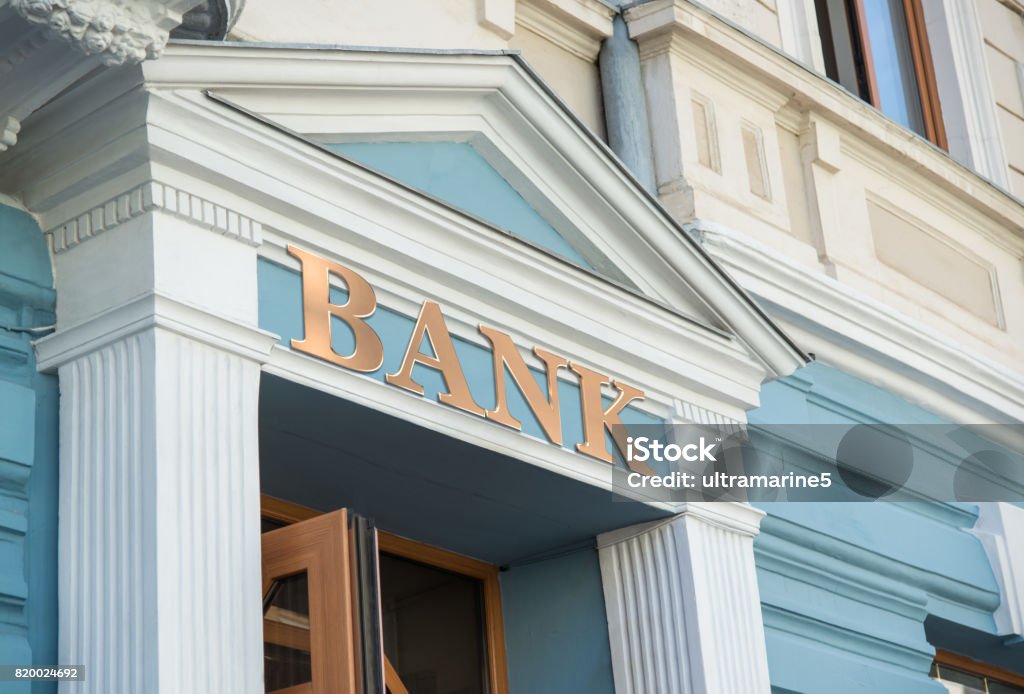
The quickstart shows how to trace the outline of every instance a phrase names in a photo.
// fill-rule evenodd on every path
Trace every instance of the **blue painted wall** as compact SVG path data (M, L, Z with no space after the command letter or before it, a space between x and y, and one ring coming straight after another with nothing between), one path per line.
M10 328L43 326L53 324L55 301L49 256L43 235L30 215L0 204L0 662L47 664L56 663L57 614L56 562L57 500L57 378L37 373L30 335ZM56 692L56 683L24 683L0 682L0 694Z
M927 676L935 648L925 637L925 619L932 615L979 632L994 632L992 613L999 601L998 588L979 541L966 532L977 519L977 507L969 504L930 502L854 502L848 503L759 503L768 513L755 547L772 682L778 692L846 694L876 692L939 694L946 691ZM812 364L791 377L764 386L761 407L748 414L752 426L779 423L846 423L877 421L899 424L944 423L937 416L878 387L821 364ZM783 443L783 455L794 461L809 453Z
M502 594L510 688L512 694L535 694L581 692L589 694L614 694L614 689L608 631L597 550L589 548L542 561L513 565L501 575Z
M328 147L406 184L416 188L584 267L591 268L590 264L538 213L520 195L470 144L450 142L381 142L335 144Z

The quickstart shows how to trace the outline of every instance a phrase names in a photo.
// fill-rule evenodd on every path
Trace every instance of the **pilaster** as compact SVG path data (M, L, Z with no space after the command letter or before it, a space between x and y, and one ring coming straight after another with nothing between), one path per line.
M75 244L60 244L54 257L58 280L58 331L37 343L40 369L58 371L60 386L59 662L85 665L87 680L63 685L67 691L103 694L110 692L200 692L247 693L262 690L258 417L259 366L265 361L276 337L256 329L256 249L251 235L230 235L215 225L166 207L141 205L136 214L106 217L101 233L75 234Z
M742 503L689 503L680 514L669 519L616 530L597 538L609 625L616 694L643 694L660 691L669 694L767 694L770 690L763 623L754 563L753 538L757 535L763 512Z

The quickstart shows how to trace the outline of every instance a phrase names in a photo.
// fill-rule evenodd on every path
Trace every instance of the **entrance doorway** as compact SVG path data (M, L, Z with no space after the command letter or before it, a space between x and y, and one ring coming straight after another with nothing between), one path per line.
M375 529L357 514L344 510L326 514L266 496L262 503L263 526L264 650L265 692L277 694L322 694L386 692L390 694L507 694L507 682L498 569L493 565Z

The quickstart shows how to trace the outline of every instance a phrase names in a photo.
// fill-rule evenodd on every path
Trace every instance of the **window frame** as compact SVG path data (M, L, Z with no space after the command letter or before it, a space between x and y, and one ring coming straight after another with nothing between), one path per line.
M924 126L924 137L938 147L948 152L948 140L943 120L932 56L925 23L925 18L921 0L902 0L908 38ZM861 94L861 98L882 112L877 79L867 22L864 0L844 0L850 26L851 42L859 55L861 65L854 69L863 69L865 74L858 76L858 81L863 82L866 94ZM832 37L820 36L822 46L831 45ZM831 27L833 18L826 16L825 25ZM816 12L825 3L815 3Z
M952 652L940 649L936 649L934 660L939 681L942 681L941 667L945 666L975 675L987 680L993 680L999 683L1020 687L1024 687L1024 676L998 667L986 664Z
M488 685L491 694L509 694L499 570L495 565L378 529L377 534L377 551L424 564L479 580L481 584L484 603L484 622ZM321 516L323 512L261 493L261 517L288 525ZM385 660L385 669L390 666Z

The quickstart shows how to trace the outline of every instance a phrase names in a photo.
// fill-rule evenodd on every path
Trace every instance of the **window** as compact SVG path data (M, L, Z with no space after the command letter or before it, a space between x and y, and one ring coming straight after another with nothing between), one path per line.
M275 499L263 497L264 674L266 692L277 694L308 694L381 691L381 681L387 694L503 694L507 692L502 621L497 567L470 558L373 529L365 519L347 510L325 514Z
M931 676L944 685L951 694L1013 694L1024 693L1024 676L980 663L969 658L945 651L938 650L932 666Z
M947 145L935 79L920 0L815 0L818 23L827 75L896 121L946 150Z

